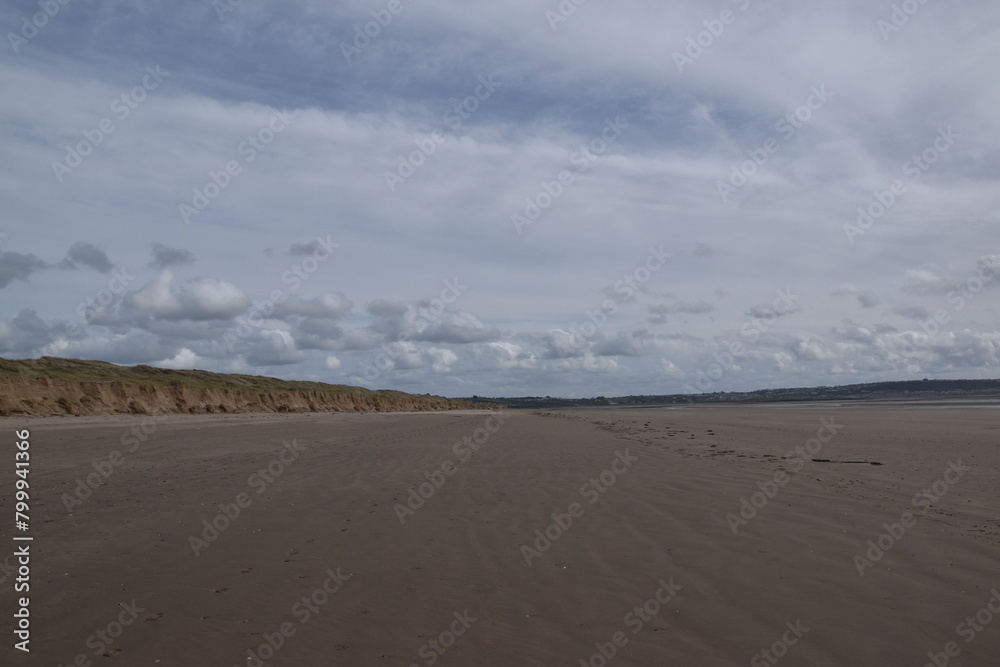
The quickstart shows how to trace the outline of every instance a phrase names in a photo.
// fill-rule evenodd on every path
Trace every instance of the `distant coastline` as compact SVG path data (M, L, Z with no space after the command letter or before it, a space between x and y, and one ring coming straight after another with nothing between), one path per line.
M504 405L512 409L525 409L571 407L630 406L674 405L681 404L807 402L841 400L923 399L937 397L966 397L985 396L1000 398L1000 379L974 380L926 380L894 381L836 386L766 389L743 392L719 392L696 394L641 395L617 397L599 397L574 399L554 397L509 397L487 398L475 396L464 399L478 405Z

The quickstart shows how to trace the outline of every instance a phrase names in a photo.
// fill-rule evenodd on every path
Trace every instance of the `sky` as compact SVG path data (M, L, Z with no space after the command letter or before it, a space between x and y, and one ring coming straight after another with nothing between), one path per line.
M0 355L7 358L64 357L274 376L452 396L602 396L711 392L923 378L1000 378L1000 5L989 0L805 3L777 0L652 1L540 0L211 1L9 0L0 9Z

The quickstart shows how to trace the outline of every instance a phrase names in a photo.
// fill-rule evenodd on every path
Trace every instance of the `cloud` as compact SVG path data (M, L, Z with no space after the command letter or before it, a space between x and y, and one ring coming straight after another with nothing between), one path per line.
M463 311L435 309L430 302L424 302L413 305L383 300L377 300L370 303L365 310L374 318L367 328L371 333L379 335L383 341L407 340L429 343L467 344L495 340L502 335L497 327L487 325L474 315Z
M386 340L396 340L411 330L416 330L413 322L415 315L414 311L405 304L382 299L378 299L368 304L366 308L367 313L375 318L366 328L377 334L381 334Z
M328 351L350 349L351 345L345 340L345 332L335 321L327 318L305 318L293 327L294 336L299 347L304 350L324 350Z
M931 312L923 306L919 305L902 305L893 308L893 312L902 316L908 319L924 321L931 317Z
M678 301L673 304L660 304L648 306L648 311L651 316L647 319L652 323L663 323L667 321L668 315L681 314L701 314L712 312L716 307L704 301L691 302L683 301Z
M690 302L679 301L672 306L673 312L677 313L700 314L710 312L714 310L714 306L704 301Z
M664 378L671 380L682 380L687 378L686 373L672 361L668 359L662 358L659 360Z
M704 243L697 243L692 253L696 257L709 257L716 254L717 250L708 244Z
M964 371L969 368L995 368L1000 362L1000 331L976 332L966 329L956 332L950 332L942 335L934 340L932 348L937 356L937 361L941 366L939 372L946 370Z
M954 283L948 278L937 273L931 269L912 269L907 271L905 277L906 281L902 288L903 291L910 294L923 295L942 294L954 288Z
M595 343L594 350L595 354L601 356L617 356L640 357L644 355L644 337L635 333L630 333L620 332L613 337L604 337Z
M850 320L845 320L842 326L833 328L833 332L837 340L846 341L851 341L868 344L875 340L876 332L873 328L860 325Z
M863 308L873 308L881 304L881 300L873 291L865 291L858 294L857 298Z
M98 359L124 365L141 364L149 364L159 359L170 359L178 354L180 349L152 333L137 328L118 333L106 330L89 331L84 336L68 339L55 356L71 358Z
M285 317L295 315L316 318L325 318L338 319L343 317L350 311L353 306L352 302L343 294L339 292L327 292L311 299L307 299L294 295L287 298L275 307L275 317Z
M588 352L574 357L562 358L555 362L552 367L562 372L573 371L579 371L590 373L608 372L617 369L619 365L615 359L608 357L594 355L593 353Z
M446 373L451 372L454 364L458 361L458 357L452 350L432 347L426 350L425 354L432 372L437 373Z
M411 375L415 371L425 371L436 374L450 373L460 358L455 351L447 348L432 346L421 347L410 341L396 341L386 348L389 352L379 355L378 368L384 372L400 372ZM353 375L354 381L363 382L363 377Z
M801 306L792 307L785 309L776 308L771 304L758 304L746 310L745 314L752 318L767 320L785 317L802 311Z
M873 308L881 304L881 299L873 290L862 290L852 283L846 283L831 292L832 295L839 297L851 296L855 297L863 308Z
M262 330L260 333L248 348L245 355L247 362L255 366L285 366L300 363L306 359L304 352L299 350L293 337L288 331L278 329Z
M16 316L5 322L0 322L0 352L6 355L15 356L32 356L44 346L57 339L61 334L65 338L62 330L56 323L49 323L42 319L34 309L22 309Z
M195 260L195 255L189 251L183 249L170 247L158 242L153 242L152 247L153 260L149 263L150 267L157 269L164 269L176 266L180 266L193 264Z
M496 370L506 370L519 369L524 370L536 368L539 360L535 354L521 345L511 342L488 342L473 347L473 360L475 367Z
M300 257L314 257L318 255L322 256L328 252L326 246L318 240L314 240L304 243L295 243L290 246L288 252L290 255ZM339 244L331 244L335 247L339 247Z
M11 251L0 251L0 288L7 287L13 280L27 281L33 273L47 267L46 263L33 254L23 254Z
M416 323L417 329L412 335L412 340L434 343L466 344L496 340L502 335L496 326L488 326L476 316L466 312L458 312L446 311L422 327L419 318Z
M153 366L170 369L196 369L199 365L203 363L199 356L187 348L181 348L173 358L163 360L150 364Z
M60 264L61 268L75 269L80 265L92 269L101 273L109 273L114 267L103 250L92 244L84 242L77 242L72 245L67 253L66 257Z
M250 306L250 301L244 292L230 283L210 278L199 278L186 281L175 289L173 285L173 275L169 270L165 270L138 290L127 295L123 302L127 307L156 318L171 320L199 320L230 319L244 312Z
M588 349L593 343L579 333L558 329L546 333L539 337L542 344L541 358L546 359L563 359L581 357L588 353Z

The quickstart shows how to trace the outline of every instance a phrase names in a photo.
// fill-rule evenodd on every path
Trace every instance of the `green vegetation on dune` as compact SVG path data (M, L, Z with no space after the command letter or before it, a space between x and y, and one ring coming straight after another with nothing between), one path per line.
M330 393L351 393L408 396L402 392L387 390L370 390L365 388L346 385L336 385L307 381L292 381L262 376L217 373L198 370L170 370L143 365L133 366L123 366L101 361L43 357L38 359L16 360L0 359L0 376L12 376L69 380L85 382L110 382L115 381L143 385L205 387L250 390L265 392L284 391L318 391Z

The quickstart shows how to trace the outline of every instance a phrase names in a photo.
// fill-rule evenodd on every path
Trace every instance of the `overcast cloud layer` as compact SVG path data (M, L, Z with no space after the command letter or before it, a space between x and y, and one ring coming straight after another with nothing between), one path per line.
M280 376L451 395L607 395L712 391L901 379L1000 377L1000 5L991 1L798 3L780 0L652 1L297 1L57 2L6 2L0 10L4 37L0 58L0 356L20 358L48 355Z

